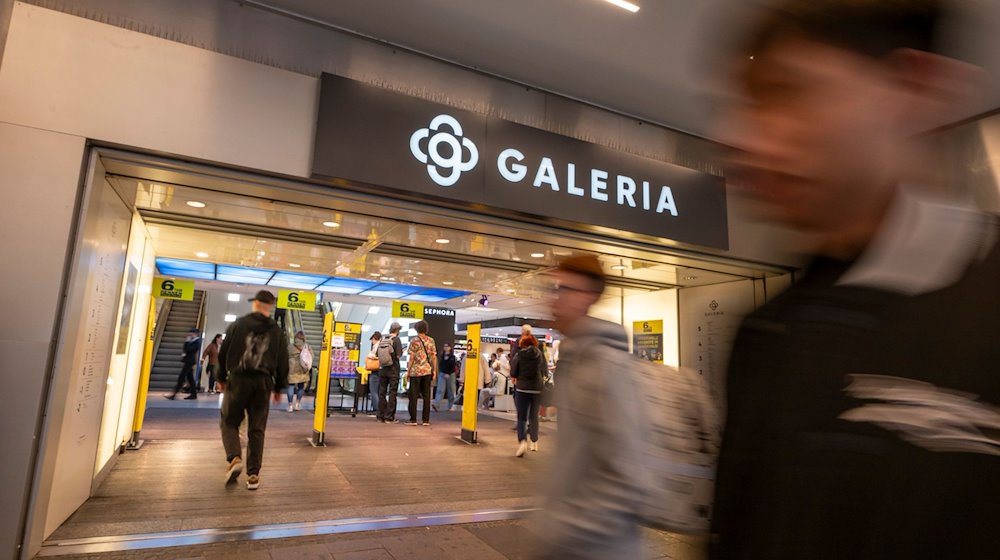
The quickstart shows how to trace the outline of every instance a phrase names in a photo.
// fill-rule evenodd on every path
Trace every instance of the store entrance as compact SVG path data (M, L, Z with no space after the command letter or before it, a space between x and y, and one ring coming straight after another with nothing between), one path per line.
M429 427L385 426L368 417L361 380L353 374L369 348L369 336L399 320L407 339L414 317L400 313L399 303L454 312L451 330L437 333L439 344L463 342L467 325L478 325L487 344L502 345L503 322L544 324L549 317L550 270L561 258L581 252L597 253L610 277L609 289L592 312L632 330L634 324L661 324L660 361L677 366L683 359L682 292L711 290L718 286L748 286L751 301L757 284L784 271L620 238L555 229L542 225L394 199L168 161L107 152L97 161L89 185L92 213L84 219L103 224L107 213L129 233L107 249L109 296L118 295L116 321L96 323L87 318L92 301L84 290L72 320L80 332L103 327L126 351L106 364L108 392L86 402L99 410L71 427L83 436L100 433L98 449L86 459L54 466L78 474L79 488L67 493L53 483L46 535L50 545L96 536L261 526L275 521L307 523L347 518L471 511L487 506L521 512L537 506L530 489L511 481L533 476L551 450L539 453L537 464L512 461L512 415L490 414L480 419L479 447L460 442L460 412L436 412ZM284 398L271 406L261 490L256 494L223 485L224 457L219 436L219 396L212 394L206 367L197 368L191 400L169 400L183 364L177 357L190 333L209 343L250 307L247 300L260 289L311 294L316 304L285 311L281 319L288 335L302 330L318 358L324 338L321 323L328 314L335 324L355 325L359 351L332 360L328 369L310 368L302 411ZM318 381L329 377L333 389L321 407L330 407L325 449L310 446ZM157 297L156 279L173 281L180 296ZM146 443L136 451L125 451L136 431ZM52 404L72 417L76 400ZM267 507L250 507L251 495L262 495ZM558 422L544 427L543 437L557 429ZM198 349L198 367L204 364L204 345ZM405 417L406 399L400 398L399 413ZM545 328L541 336L559 337Z

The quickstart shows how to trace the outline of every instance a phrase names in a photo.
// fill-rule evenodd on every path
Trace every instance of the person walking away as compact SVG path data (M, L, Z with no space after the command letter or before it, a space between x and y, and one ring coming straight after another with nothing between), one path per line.
M551 312L558 328L565 336L560 366L562 372L556 395L560 413L560 426L556 434L558 450L548 471L542 517L536 527L540 530L539 559L630 559L642 557L640 532L636 512L640 510L643 494L640 482L644 477L641 470L643 426L640 409L627 393L617 388L622 382L615 369L629 358L627 336L622 326L588 316L589 309L600 299L607 281L597 256L583 253L560 261L555 270L557 297L551 302ZM607 357L620 354L621 360L616 363Z
M248 419L248 437L246 469L248 490L255 490L259 487L265 434L269 410L269 395L277 405L288 382L289 365L287 337L270 315L275 303L275 296L267 290L260 290L252 300L252 313L240 317L228 329L220 351L217 390L224 392L220 425L223 443L229 464L226 475L227 485L235 482L243 470L242 450L239 429L245 415Z
M203 353L203 360L206 365L206 369L208 376L208 381L207 392L211 394L215 394L216 376L218 369L220 348L222 343L223 335L220 333L215 336L210 344L207 345Z
M379 371L381 367L379 363L378 367L369 367L368 384L368 390L371 407L371 412L367 415L370 417L377 417L379 410ZM382 338L382 334L376 330L370 338L370 352L366 359L366 364L368 364L370 359L378 363L377 350L378 343Z
M808 267L790 288L746 317L736 337L727 374L726 421L717 473L709 556L716 560L852 559L863 560L995 559L1000 556L996 535L1000 520L1000 386L997 369L1000 358L1000 251L997 218L973 206L968 190L949 188L928 161L938 149L932 134L959 119L963 106L987 80L980 69L950 57L962 51L942 38L976 37L959 26L959 4L930 0L793 0L763 11L744 48L733 52L736 102L726 114L722 142L732 150L728 176L755 200L762 217L808 234Z
M186 382L189 389L189 395L183 400L197 400L198 385L195 379L194 371L197 363L200 351L201 340L198 335L200 331L196 327L192 327L186 336L181 356L182 358L182 368L177 380L173 393L166 396L167 399L174 400Z
M456 376L458 369L458 362L452 346L447 343L443 345L443 350L439 360L440 368L437 384L437 399L432 405L434 411L439 411L442 398L447 401L447 411L451 411L456 393Z
M295 334L293 343L288 348L289 362L288 385L287 389L288 411L290 413L301 409L301 403L304 395L305 387L310 378L310 371L313 359L311 350L306 341L304 331L299 331Z
M399 338L399 333L402 327L397 321L390 325L389 335L382 338L378 343L376 353L381 365L379 372L379 406L377 418L379 422L388 423L398 423L395 417L397 405L397 396L400 377L400 358L403 352L402 344Z
M519 339L518 350L511 363L511 377L515 380L514 397L517 419L516 427L518 440L517 457L522 457L527 450L538 451L539 427L539 410L543 380L544 357L538 347L538 340L529 333ZM530 440L530 445L526 434L526 427Z
M437 368L437 351L434 339L427 335L428 325L426 321L420 320L412 326L418 335L409 343L408 350L409 355L407 375L410 387L408 409L410 418L406 425L418 425L417 418L417 398L423 398L422 419L422 425L430 425L431 399L431 387L436 378Z

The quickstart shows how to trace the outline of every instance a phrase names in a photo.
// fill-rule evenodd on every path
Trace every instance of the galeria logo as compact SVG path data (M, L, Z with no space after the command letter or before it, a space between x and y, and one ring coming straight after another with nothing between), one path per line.
M456 184L463 172L471 171L478 163L479 154L476 145L468 138L464 137L462 128L458 121L449 115L442 114L433 118L427 128L421 128L412 134L410 140L410 151L416 159L427 166L428 173L433 181L441 186L450 187ZM442 144L446 145L445 153L442 155ZM442 174L442 170L451 170L446 174ZM466 149L469 157L465 160Z

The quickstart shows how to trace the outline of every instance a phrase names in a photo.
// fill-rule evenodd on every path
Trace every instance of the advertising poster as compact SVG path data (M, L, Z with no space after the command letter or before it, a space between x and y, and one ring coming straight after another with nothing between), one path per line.
M654 321L635 321L633 324L633 354L644 360L662 364L664 357L663 328L663 320L656 320Z
M354 378L357 372L356 368L360 363L361 331L362 325L358 323L351 323L335 322L334 332L331 338L331 363L330 378Z

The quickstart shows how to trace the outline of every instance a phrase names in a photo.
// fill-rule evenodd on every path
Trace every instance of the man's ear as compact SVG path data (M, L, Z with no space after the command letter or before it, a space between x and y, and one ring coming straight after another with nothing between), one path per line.
M910 134L915 135L953 123L967 116L970 109L980 98L985 80L985 73L980 67L945 56L913 49L900 49L890 54L887 60L896 84L901 90L904 97L903 126L909 129Z

